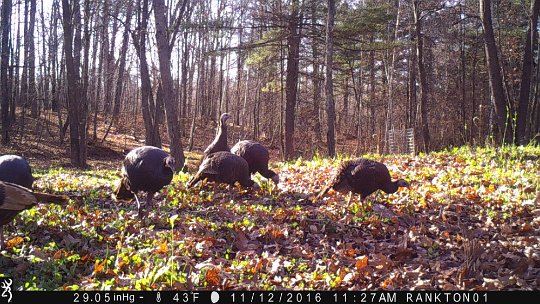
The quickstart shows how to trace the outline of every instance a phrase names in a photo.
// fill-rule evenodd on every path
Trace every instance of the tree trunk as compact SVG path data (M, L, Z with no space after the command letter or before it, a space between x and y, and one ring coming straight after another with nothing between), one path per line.
M491 100L496 117L497 124L501 135L506 143L511 143L513 135L511 117L507 111L507 101L504 95L502 74L492 23L491 0L480 0L480 17L484 31L484 36L485 54L488 67L489 80L491 95Z
M125 29L123 35L122 45L120 54L117 79L113 104L113 108L111 120L104 136L101 142L104 142L109 133L111 128L113 124L117 123L120 115L121 97L123 92L123 88L125 68L129 42L129 35L131 19L132 11L132 6L129 6L126 14Z
M80 127L80 121L82 121L84 113L81 113L81 89L82 89L79 72L80 64L80 54L81 38L78 27L81 25L74 22L80 22L80 9L78 0L72 0L72 6L69 0L62 0L63 14L64 44L67 78L68 114L70 133L70 146L71 162L74 167L86 167L86 145L84 133L86 129Z
M161 141L159 129L159 124L156 119L157 113L153 98L151 80L146 55L147 52L146 47L147 31L149 16L148 0L142 0L142 7L141 5L141 1L139 0L138 9L139 10L138 14L139 18L137 31L132 33L132 39L139 61L139 69L141 80L141 105L144 123L145 125L145 144L152 146L161 147Z
M342 83L343 87L343 108L338 120L337 127L337 134L341 129L343 134L350 135L349 131L351 127L348 123L351 119L350 112L349 114L350 100L349 79L348 75L344 73L344 78ZM353 115L354 117L354 112Z
M313 77L312 75L313 89L313 109L314 131L313 129L314 137L314 142L320 143L321 139L321 133L320 110L321 86L321 80L319 58L320 55L318 47L317 39L313 38L312 43ZM318 31L317 26L317 8L318 0L312 0L311 9L312 36L316 37Z
M182 100L182 109L181 113L182 117L187 117L187 107L189 99L188 96L188 81L189 67L188 67L190 55L189 52L191 50L190 45L188 38L188 31L184 31L183 40L184 38L183 44L184 48L183 49L181 63L182 74L181 75L180 84Z
M418 72L420 79L420 101L419 105L421 118L421 126L424 149L424 151L428 151L430 146L430 136L428 122L428 98L430 90L428 85L427 74L425 69L424 56L424 49L423 40L421 12L419 8L419 0L414 0L413 3L415 27L417 60Z
M242 96L242 82L244 67L244 58L245 56L240 48L238 48L236 56L237 56L237 63L236 84L235 97L237 101L241 100ZM241 109L237 108L234 115L234 123L239 126L240 114L240 110ZM239 45L242 45L243 41L243 29L241 26L238 30L238 35ZM240 13L240 18L242 18L244 12L242 9Z
M537 40L537 24L540 8L540 0L533 0L531 4L531 10L525 46L524 50L523 59L519 100L517 115L516 130L516 143L522 145L526 144L527 138L526 130L527 124L527 118L529 115L529 106L531 83L531 77L533 66L533 55Z
M415 46L411 46L409 59L408 62L408 95L407 128L414 128L416 120L417 98L417 94L416 85L417 81L416 77L417 65L417 57L415 50ZM414 37L415 31L411 31L411 36Z
M30 44L28 30L29 24L28 20L29 16L29 1L24 1L24 17L22 26L23 28L23 35L22 60L23 64L20 79L20 89L15 85L14 89L19 91L19 105L22 105L23 117L25 116L26 110L30 105L29 101L28 82L28 71L29 63L28 61L29 57L28 55L29 51L28 49ZM18 65L20 61L16 61L14 64ZM23 129L25 124L22 124ZM17 49L19 48L17 42Z
M376 81L375 76L376 72L375 61L375 51L370 49L369 60L369 69L370 73L369 78L369 101L368 105L370 113L369 117L370 125L369 129L370 131L368 135L372 140L379 140L376 137L376 124L375 107L376 101L375 87ZM373 34L371 34L370 43L374 43L375 40ZM379 145L376 141L374 144ZM375 146L371 145L369 146Z
M387 109L385 123L385 143L384 145L387 152L390 148L388 144L389 134L388 136L390 130L394 130L394 102L395 104L394 95L394 74L396 58L396 48L392 48L390 57L389 62L386 69L386 77L388 81L387 90ZM390 25L389 31L392 31L390 38L392 42L397 40L400 23L401 7L399 0L398 1L394 1L397 11L395 22Z
M58 80L58 73L57 71L58 61L57 57L58 47L57 41L59 40L58 35L58 20L60 19L59 14L59 6L58 0L53 1L52 10L49 26L50 31L49 36L49 56L48 54L49 62L49 69L51 72L51 93L50 91L51 99L51 107L52 111L57 112L60 119L60 110L58 94L57 86ZM59 124L59 128L62 128L61 124Z
M169 26L167 23L167 14L164 0L154 0L154 12L156 31L156 35L161 83L163 90L163 101L166 112L166 119L170 144L171 155L175 158L177 167L176 169L179 170L183 168L185 160L182 143L178 113L178 108L175 102L175 89L171 71L171 54L174 41L169 41L169 36L168 32Z
M93 119L93 131L92 142L97 142L97 121L99 105L101 86L101 75L102 61L100 60L99 64L100 65L96 64L98 58L98 54L100 51L99 44L102 40L101 33L103 31L97 31L93 37L92 48L92 60L91 64L92 70L93 83L91 86L92 95L88 90L87 92L88 104L92 103ZM90 128L90 123L88 123L86 128ZM87 129L87 134L91 133ZM96 9L100 8L99 4ZM86 78L88 79L90 72ZM87 83L86 85L88 86L91 84ZM91 96L92 100L89 100ZM86 34L89 35L88 31Z
M10 124L12 124L17 120L16 113L16 109L17 105L21 105L21 97L20 86L23 86L20 82L21 68L9 68L8 74L8 81L10 81L11 93L10 91L11 96L10 100L11 104L9 108ZM20 43L21 39L21 22L16 22L17 25L15 42L13 44L17 47L13 47L12 50L10 65L14 67L19 65L20 60L21 56ZM22 5L17 5L18 8L15 14L20 16L20 6Z
M333 86L333 36L335 12L335 0L328 0L328 11L326 27L326 48L325 65L326 69L325 88L326 99L327 119L327 125L328 129L327 134L327 146L329 157L335 157L336 153L335 142L335 123L336 119Z
M540 75L540 66L536 65L535 77L535 81L533 81L534 85L534 91L532 99L533 100L532 113L532 121L531 132L536 140L536 144L540 144L540 136L535 135L540 133ZM536 62L540 62L540 54L538 51L536 54ZM537 43L537 49L539 49L540 45Z
M353 155L359 153L360 149L360 140L362 129L362 116L364 108L362 103L363 89L363 69L359 69L357 78L356 78L354 67L354 60L349 60L348 64L351 78L355 101L355 107L353 117L354 122L351 126L355 128L356 143ZM358 59L361 62L363 58L362 53L361 53ZM355 79L358 78L358 81Z
M34 34L36 14L36 0L30 0L30 14L28 32L26 33L28 36L28 67L28 97L30 101L31 107L31 114L32 118L37 118L38 114L38 104L36 88L35 71L35 43Z
M106 34L103 42L105 45L104 53L105 67L104 80L105 78L104 89L104 111L105 109L104 118L107 115L112 114L113 102L114 82L115 70L116 66L115 53L118 29L119 11L120 6L118 2L108 0L104 0L104 16L106 24L104 30ZM112 21L112 25L109 25L109 21ZM109 33L109 26L112 27ZM111 5L113 6L111 10Z
M531 115L531 130L530 130L533 135L537 135L540 131L540 102L538 99L538 91L536 91L536 92L533 96L533 102L531 108L532 108ZM540 142L540 136L534 136L533 139L538 145Z
M47 43L45 43L46 39L46 28L44 14L44 8L43 1L41 1L41 11L40 9L41 27L42 50L41 59L41 74L45 76L41 80L43 99L43 106L50 110L50 99L49 84L51 72L48 68L47 61Z
M2 31L0 67L0 75L1 89L0 93L1 103L0 102L1 110L2 134L2 144L5 145L9 144L10 140L10 119L9 114L10 98L10 88L8 78L9 54L10 54L9 47L9 34L11 30L11 13L12 5L11 0L3 0L2 7L1 21Z
M292 159L294 152L294 135L295 113L298 85L299 63L299 48L301 39L299 25L299 0L293 0L292 5L292 9L288 24L288 38L287 36L288 49L286 73L286 97L285 120L285 149L284 153L285 159Z

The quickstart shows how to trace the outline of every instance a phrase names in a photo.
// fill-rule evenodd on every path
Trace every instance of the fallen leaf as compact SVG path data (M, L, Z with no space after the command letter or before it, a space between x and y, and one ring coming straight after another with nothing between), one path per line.
M358 271L364 268L368 265L368 257L366 256L362 256L358 258L357 258L355 263L355 267L357 271Z
M11 248L15 247L24 242L24 239L22 237L18 236L10 239L6 242L6 246L7 248Z
M216 267L214 267L207 270L205 278L207 283L211 286L215 286L219 285L220 281L220 269Z

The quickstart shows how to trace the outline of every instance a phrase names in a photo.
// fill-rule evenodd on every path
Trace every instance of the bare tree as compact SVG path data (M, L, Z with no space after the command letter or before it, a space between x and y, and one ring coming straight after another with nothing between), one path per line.
M335 11L335 0L328 0L328 9L326 25L326 48L325 65L326 69L325 90L326 98L327 120L327 146L329 157L335 157L336 152L335 141L335 126L336 120L334 96L333 83L333 43Z
M424 150L429 150L430 144L430 135L428 121L428 98L430 91L427 78L427 73L425 69L424 56L424 36L422 30L422 19L419 0L413 0L413 8L415 27L416 45L417 61L418 73L420 80L420 100L419 104L421 120L421 126Z
M531 5L529 23L527 31L522 64L521 83L517 115L516 128L516 143L523 145L526 144L527 136L526 130L527 120L529 113L529 103L531 87L531 77L533 66L533 56L537 41L537 26L540 8L540 0L532 0Z
M111 120L102 141L104 141L107 136L108 135L113 124L118 122L120 112L121 98L123 90L124 82L124 77L126 61L127 53L128 53L129 35L132 11L132 6L128 4L126 15L126 19L124 23L125 28L122 39L122 44L120 54L116 84L114 99L113 104L113 110Z
M27 97L30 101L31 107L31 116L36 119L38 115L38 103L36 90L35 61L35 44L34 33L35 29L36 9L36 0L29 0L30 2L29 23L27 31L25 34L26 38L28 35L28 53L27 51L28 60L25 59L28 65L28 92Z
M160 74L161 78L161 85L163 89L163 101L166 112L166 118L170 143L171 154L176 160L179 169L183 168L185 160L181 138L181 128L178 115L178 108L175 102L174 84L171 72L171 55L173 46L175 42L179 26L188 2L188 0L184 0L179 4L179 9L177 6L178 15L174 16L169 22L167 17L168 15L164 0L154 0L154 13L156 29L156 37L158 53Z
M149 20L149 0L138 0L138 9L137 14L138 18L138 22L136 30L132 32L132 39L139 61L139 69L141 80L141 102L143 118L145 125L145 144L154 146L161 147L161 140L159 132L159 122L155 104L153 99L152 88L148 64L146 56L147 50L146 46L148 22Z
M288 20L287 28L288 32L287 41L288 49L286 75L286 97L285 120L285 146L284 155L287 160L293 157L294 149L294 140L295 118L296 103L298 90L299 57L300 41L301 41L300 30L300 4L298 0L293 0L291 4L291 11Z
M11 30L11 11L12 5L11 0L3 0L2 6L1 23L2 28L0 70L0 82L1 89L0 93L1 103L0 102L1 110L2 134L2 143L6 146L10 141L10 119L9 115L10 95L10 90L8 76L9 54L10 54L9 47L9 34Z
M407 97L408 101L407 105L408 109L407 114L407 128L413 128L416 122L417 96L416 84L417 80L416 73L417 69L416 54L416 46L412 44L409 51L408 68L408 92ZM415 30L411 28L410 33L411 37L414 37Z
M311 21L312 49L313 71L312 75L313 95L313 105L314 135L314 142L320 142L321 131L320 112L319 114L320 108L321 88L321 81L319 57L320 56L318 43L317 40L318 36L317 19L317 4L320 2L316 0L311 0Z
M513 129L507 109L507 101L504 93L503 84L503 79L494 32L492 23L491 0L480 0L480 17L484 31L484 42L486 59L488 66L489 80L491 95L491 99L495 112L498 128L506 143L510 143L512 141Z
M80 59L82 39L81 37L80 10L79 0L62 0L64 39L64 46L67 76L68 115L70 134L70 152L72 165L79 167L86 167L86 127L81 123L86 121L83 116L87 115L83 110L82 103L83 95L80 75L79 71L81 64Z

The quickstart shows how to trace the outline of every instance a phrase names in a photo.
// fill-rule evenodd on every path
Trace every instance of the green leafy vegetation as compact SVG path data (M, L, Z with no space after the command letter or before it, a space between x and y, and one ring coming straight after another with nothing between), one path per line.
M273 164L282 179L278 188L258 175L253 178L263 187L258 191L236 187L229 191L226 186L209 183L186 189L189 173L177 174L170 185L156 195L154 206L144 221L138 220L135 202L113 202L110 198L111 185L118 178L116 170L83 171L59 168L35 169L35 188L41 191L66 193L73 199L67 207L40 205L19 215L5 230L8 248L0 254L0 275L13 277L18 289L45 290L117 289L122 290L220 288L284 289L538 289L540 269L539 242L540 211L535 198L539 190L540 148L534 146L494 148L460 148L420 155L368 156L387 164L393 178L403 178L411 182L411 187L390 195L378 192L362 203L358 197L333 192L315 203L310 200L331 177L339 161L320 158Z

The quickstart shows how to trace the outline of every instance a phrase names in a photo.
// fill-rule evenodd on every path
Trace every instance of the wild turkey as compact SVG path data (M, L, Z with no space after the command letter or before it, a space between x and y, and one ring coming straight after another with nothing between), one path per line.
M231 149L231 152L243 158L247 161L249 168L251 174L258 172L267 179L271 179L275 184L279 184L279 176L273 171L268 168L268 164L270 158L268 149L259 143L251 140L245 140L237 142Z
M361 200L364 201L367 196L378 190L381 190L387 193L395 193L399 187L409 187L409 183L402 179L396 181L392 181L388 170L386 166L379 162L362 158L358 158L346 161L341 163L337 172L329 184L321 190L315 199L320 199L332 188L337 191L343 193L353 192L361 195Z
M32 174L31 168L28 162L23 158L19 156L15 155L4 155L0 157L0 181L4 181L20 185L27 188L31 189L34 181Z
M19 156L15 155L4 155L0 157L0 181L8 182L12 183L31 189L34 181L29 163L23 158ZM1 237L0 247L4 246L3 245L3 225L10 221L18 212L15 212L13 216L4 223L0 215L0 239Z
M173 175L175 163L175 159L164 151L156 147L150 146L144 146L131 150L125 157L122 168L122 177L115 187L112 196L114 200L124 199L127 200L134 198L136 199L139 217L142 218L142 211L140 202L136 194L140 191L147 192L145 207L147 208L152 206L153 195L171 182Z
M24 210L31 208L38 203L51 203L62 204L67 202L69 198L65 196L33 192L29 189L13 183L5 182L0 182L0 248L4 246L3 226L11 221L19 213Z
M230 117L228 113L223 113L220 118L220 120L217 128L216 135L214 139L211 143L204 151L204 156L205 158L210 154L221 151L230 151L227 142L227 126L226 122Z
M258 186L250 177L248 162L241 157L226 151L220 151L209 155L203 161L199 167L198 171L188 183L188 187L193 187L198 182L205 179L211 181L233 185L238 181L242 186L259 188Z

